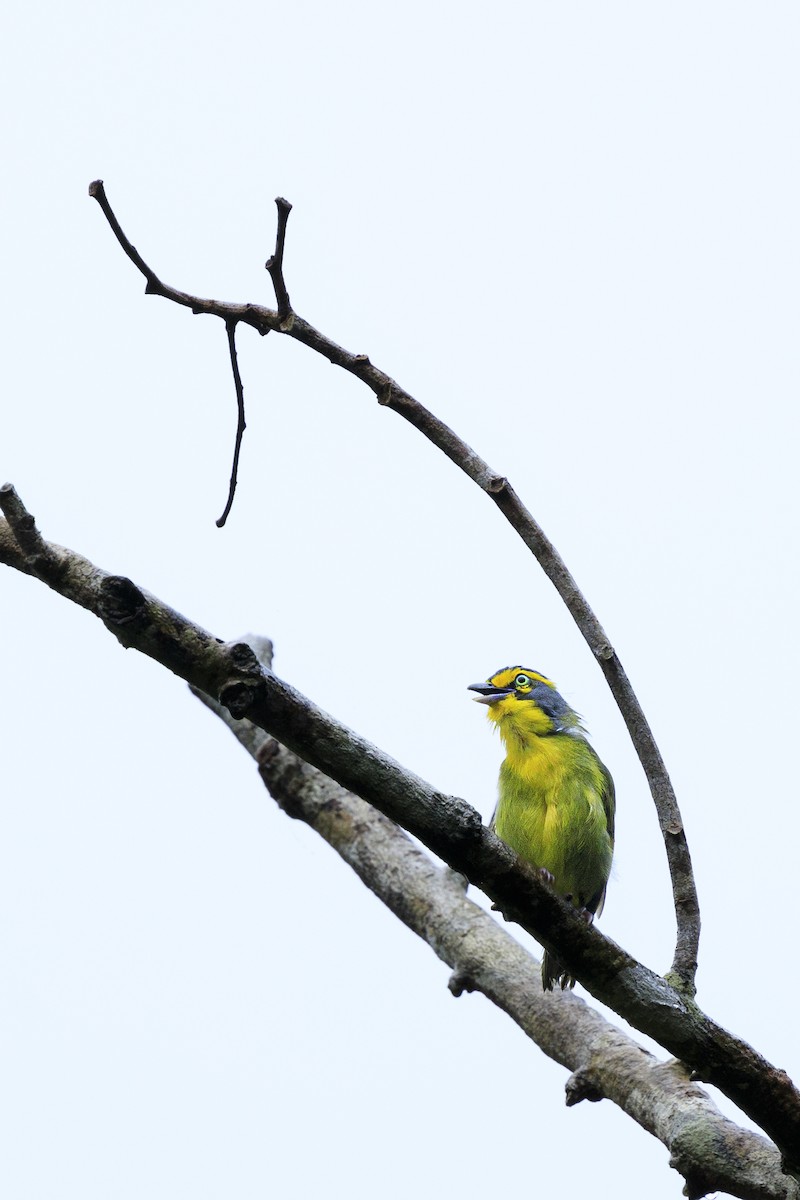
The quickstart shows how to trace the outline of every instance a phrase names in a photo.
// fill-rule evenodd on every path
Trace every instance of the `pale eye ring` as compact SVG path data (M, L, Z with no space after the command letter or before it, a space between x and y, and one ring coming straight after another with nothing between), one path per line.
M515 687L520 687L529 686L531 682L530 677L525 674L521 673L515 677L514 682Z

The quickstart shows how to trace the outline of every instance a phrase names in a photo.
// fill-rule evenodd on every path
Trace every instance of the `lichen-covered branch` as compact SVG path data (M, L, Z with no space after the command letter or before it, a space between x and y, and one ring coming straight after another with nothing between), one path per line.
M219 716L256 761L266 787L284 811L314 828L384 904L452 968L462 987L480 992L506 1013L543 1052L572 1072L566 1084L567 1104L607 1098L667 1147L671 1165L685 1178L685 1195L696 1200L718 1190L746 1200L800 1200L800 1185L782 1173L779 1155L771 1142L723 1117L706 1092L690 1080L688 1070L674 1059L663 1064L571 992L543 992L538 962L485 911L467 899L451 873L440 868L393 822L292 753L248 720L237 720L203 692L194 694ZM271 667L271 645L267 639L247 639L264 666Z
M193 296L163 283L127 238L109 204L102 181L91 183L89 193L97 200L124 252L146 279L146 290L190 309L193 313L217 316L226 322L243 322L263 334L276 330L297 340L362 381L374 392L379 402L399 414L422 433L490 497L529 548L560 595L599 664L618 705L646 775L658 815L669 866L678 933L670 978L683 991L693 996L700 934L700 912L686 835L672 784L651 730L615 649L555 547L524 505L506 478L496 472L445 424L362 354L349 353L292 311L282 271L288 202L278 200L279 223L275 254L268 262L278 301L278 311L252 304L235 304Z
M11 486L0 487L0 506L7 519L0 522L0 561L39 578L62 595L97 615L124 646L138 649L226 707L236 719L246 718L351 792L362 797L421 840L453 868L483 890L501 909L555 953L590 992L689 1066L697 1078L717 1085L774 1140L791 1172L800 1177L800 1094L786 1075L706 1016L690 999L587 923L481 822L479 814L462 800L440 793L320 709L271 672L263 670L251 648L243 643L226 644L124 578L106 573L81 556L44 540L39 533L30 549L27 543L36 525Z

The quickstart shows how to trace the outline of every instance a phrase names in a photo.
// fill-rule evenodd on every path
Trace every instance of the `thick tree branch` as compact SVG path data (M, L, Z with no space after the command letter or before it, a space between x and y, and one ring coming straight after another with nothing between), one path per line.
M368 888L464 980L509 1015L543 1052L572 1072L566 1086L568 1105L584 1100L609 1099L668 1148L671 1165L685 1178L685 1194L696 1199L717 1190L748 1200L774 1198L800 1199L800 1186L781 1172L779 1153L768 1141L725 1118L703 1090L689 1080L687 1068L673 1060L663 1064L569 991L543 992L539 963L485 911L467 899L451 873L436 866L395 823L287 750L249 720L237 720L207 695L194 689L194 694L216 714L257 762L265 786L288 815L308 823L331 845ZM263 666L271 668L271 642L247 637Z
M479 814L463 801L436 791L261 667L249 645L224 643L137 587L126 577L110 575L76 554L47 542L34 564L12 531L23 521L26 509L9 485L0 490L0 506L8 519L0 524L0 561L40 578L60 594L96 614L124 646L137 648L225 706L235 718L247 718L314 766L400 824L483 891L506 913L556 954L591 993L692 1068L697 1078L717 1085L773 1139L783 1154L787 1170L800 1177L800 1096L786 1073L772 1066L745 1043L726 1032L670 984L590 926L481 822Z
M230 321L247 323L264 335L272 329L294 338L367 384L382 404L395 411L427 437L491 498L534 555L560 595L599 664L618 705L646 775L658 815L671 876L677 927L676 947L672 967L672 980L684 991L693 995L700 933L699 906L684 827L671 781L651 730L624 669L605 632L554 546L504 477L493 471L465 442L385 373L372 365L367 355L351 353L336 344L291 310L281 270L287 213L279 208L279 231L271 269L279 306L278 311L250 304L232 304L189 295L163 283L126 237L107 200L102 181L92 182L89 192L98 202L123 250L146 279L146 291L191 309L194 314L206 313Z

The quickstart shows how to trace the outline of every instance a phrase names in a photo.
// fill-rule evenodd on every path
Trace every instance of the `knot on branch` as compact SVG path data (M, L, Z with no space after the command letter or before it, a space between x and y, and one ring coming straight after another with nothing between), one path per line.
M683 1195L690 1200L701 1200L710 1193L718 1190L719 1186L718 1181L699 1169L694 1167L690 1169L682 1165L681 1156L673 1154L669 1160L669 1166L683 1176L684 1181Z
M468 972L461 968L457 968L452 973L448 981L448 988L454 997L458 998L465 992L470 993L477 990L476 984Z
M220 689L219 702L226 707L234 719L243 719L258 702L263 686L251 681L241 680L234 680L227 683Z
M594 1103L605 1098L605 1094L595 1079L590 1068L584 1066L575 1071L569 1078L565 1086L566 1104L569 1108L584 1100Z
M224 649L227 653L229 676L219 691L219 703L223 704L233 718L238 721L248 714L255 705L264 698L264 672L252 646L248 646L247 642L232 642Z
M98 608L101 619L109 626L126 626L143 618L146 611L146 600L144 594L129 578L122 576L107 576L100 585Z
M596 658L600 661L607 661L611 659L615 656L615 652L613 646L606 642L603 642L593 648L593 652Z
M487 492L492 495L499 495L509 489L509 484L506 477L496 475L491 477L488 481L486 488Z
M243 719L264 697L264 675L262 667L253 648L245 642L230 643L226 648L230 677L221 687L219 693L219 702L226 707L235 719Z
M259 768L267 769L274 761L280 753L281 747L279 742L275 739L268 736L259 749L256 758Z
M485 831L480 813L462 800L437 792L433 796L433 801L438 811L442 812L447 822L452 822L454 839L460 846L474 844L480 841Z
M255 658L257 664L262 668L269 670L272 664L274 650L272 640L263 635L248 633L243 635L241 639L228 644L228 651L237 667L243 670L252 668L252 658Z

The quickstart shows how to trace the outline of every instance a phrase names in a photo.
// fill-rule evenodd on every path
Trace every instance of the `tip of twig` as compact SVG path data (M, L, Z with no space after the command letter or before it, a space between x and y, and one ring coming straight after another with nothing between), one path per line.
M265 269L269 272L275 292L279 316L283 321L291 315L291 305L283 274L283 264L287 223L292 206L284 197L277 197L275 202L278 210L278 216L275 251L265 264Z
M102 179L97 179L90 183L88 193L90 197L95 198L104 191L104 183Z

